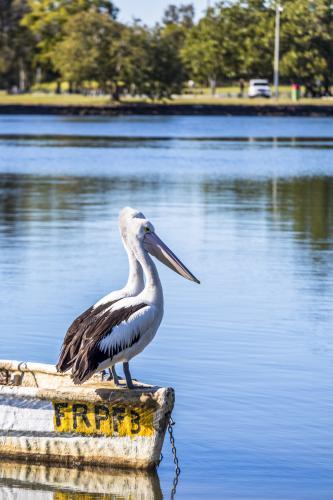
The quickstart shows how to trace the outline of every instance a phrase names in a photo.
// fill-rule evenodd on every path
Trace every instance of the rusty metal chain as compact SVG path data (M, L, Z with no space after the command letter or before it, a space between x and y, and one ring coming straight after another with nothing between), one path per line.
M175 422L172 417L170 412L168 423L168 429L171 446L173 458L173 460L175 467L175 473L173 481L173 485L170 496L170 499L173 500L176 494L176 491L180 473L181 471L179 465L179 461L177 455L177 450L175 445L175 441L173 433L173 426L175 426Z
M171 415L171 411L166 414L167 420L167 428L169 433L169 437L171 445L173 460L175 467L175 474L173 480L173 484L172 489L170 495L170 499L173 500L175 496L180 473L181 471L179 465L179 461L177 455L177 450L175 444L175 439L173 433L173 426L176 424ZM158 468L163 459L163 454L161 453L159 461L157 466Z

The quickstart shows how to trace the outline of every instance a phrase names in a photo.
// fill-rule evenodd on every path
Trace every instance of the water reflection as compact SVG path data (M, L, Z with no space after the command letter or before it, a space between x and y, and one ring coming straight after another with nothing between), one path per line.
M166 304L164 320L153 344L133 361L138 379L163 385L176 387L176 444L183 472L177 491L178 498L249 498L281 498L281 481L286 480L283 498L330 498L332 490L333 438L331 422L332 408L333 312L333 171L331 155L333 120L191 118L105 119L13 118L0 124L0 133L45 134L48 138L0 140L0 277L1 357L54 363L64 334L73 317L110 290L123 286L128 267L117 229L118 210L125 205L137 206L152 218L160 234L202 280L199 288L159 266ZM173 478L171 452L166 445L159 473L166 498ZM233 137L231 141L218 139L222 135ZM266 140L269 134L281 140Z
M236 207L239 213L249 211L260 212L264 210L270 221L271 229L281 229L292 230L296 237L307 241L317 249L327 250L333 244L333 178L328 176L277 178L270 180L227 179L216 175L189 179L178 186L179 195L187 193L191 184L198 203L208 210L224 211ZM74 215L77 220L95 218L97 208L102 208L112 204L115 196L122 192L126 192L129 198L134 195L140 196L152 192L157 196L159 192L174 191L174 185L168 178L149 175L142 177L135 176L83 177L74 176L58 177L28 175L4 174L0 176L0 233L9 237L19 229L26 232L29 221L72 220Z
M22 463L1 461L0 468L0 484L1 498L12 498L25 500L30 499L79 500L92 498L97 499L126 499L163 500L158 476L156 472L115 470L92 468L72 469Z
M56 148L110 148L114 149L121 148L145 148L156 149L171 148L199 150L213 148L217 150L235 148L267 149L272 148L325 149L329 150L333 148L333 137L271 136L252 137L232 136L207 136L151 135L143 136L101 135L39 134L28 134L0 133L0 146L11 147L45 148L49 147Z
M202 182L201 187L205 197L206 204L232 198L232 204L237 206L240 210L247 210L266 211L268 215L273 214L276 222L279 220L287 224L278 226L293 231L297 237L307 240L319 248L326 249L333 243L333 178L321 176L294 177L287 179L278 179L259 181L242 179L242 180L227 181L223 179L211 178ZM220 205L221 210L226 208Z
M20 226L22 231L27 231L29 221L40 221L49 222L55 219L62 220L72 220L73 216L82 220L98 206L109 204L112 199L112 193L121 191L132 192L161 189L160 185L152 179L147 180L136 177L129 178L113 177L106 178L100 177L46 177L27 175L6 174L0 176L0 230L9 236L16 233Z

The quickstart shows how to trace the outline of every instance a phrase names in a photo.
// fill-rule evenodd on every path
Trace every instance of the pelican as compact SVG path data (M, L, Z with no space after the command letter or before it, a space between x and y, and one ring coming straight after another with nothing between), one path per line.
M128 364L130 360L141 352L154 338L163 317L163 292L157 269L149 254L153 255L163 263L182 276L197 283L201 283L185 266L155 233L154 227L148 219L132 218L127 224L127 235L128 243L142 267L145 279L145 287L138 295L124 298L110 305L108 309L102 312L89 337L79 350L72 368L72 377L75 384L80 384L85 382L94 374L99 371L111 368L117 363L122 362L127 385L132 390L134 386Z
M59 372L64 372L70 369L74 363L75 358L81 347L94 330L95 326L106 311L116 302L126 297L130 297L138 295L144 288L143 270L128 242L127 235L127 229L128 221L134 218L139 218L144 219L144 215L140 212L130 207L126 207L120 211L119 220L119 227L122 241L128 256L129 266L129 276L126 284L122 289L114 291L105 296L92 306L76 318L67 331L62 346L58 362L56 366ZM119 386L119 379L113 365L110 374L110 379L113 379L115 384Z

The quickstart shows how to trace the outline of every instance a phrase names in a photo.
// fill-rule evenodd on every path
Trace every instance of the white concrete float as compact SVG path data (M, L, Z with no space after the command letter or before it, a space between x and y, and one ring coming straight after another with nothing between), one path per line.
M0 457L17 458L44 463L58 463L66 466L84 464L142 469L153 469L158 463L169 418L174 404L174 392L172 388L162 388L144 385L137 382L137 388L129 390L125 387L118 388L111 382L103 381L101 375L96 375L81 386L74 386L70 375L57 373L55 367L51 365L4 360L0 360Z

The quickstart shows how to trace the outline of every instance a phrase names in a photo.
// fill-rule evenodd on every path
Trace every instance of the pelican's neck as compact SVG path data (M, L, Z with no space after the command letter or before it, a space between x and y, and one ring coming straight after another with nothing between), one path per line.
M127 245L123 239L123 242L128 256L129 266L129 275L127 283L125 286L125 288L129 295L132 296L138 295L143 289L144 287L143 270L134 253Z
M137 259L140 263L142 267L145 278L145 286L142 292L142 297L152 303L158 304L163 306L163 292L162 287L157 269L152 259L142 245L138 245L136 253L137 255Z

